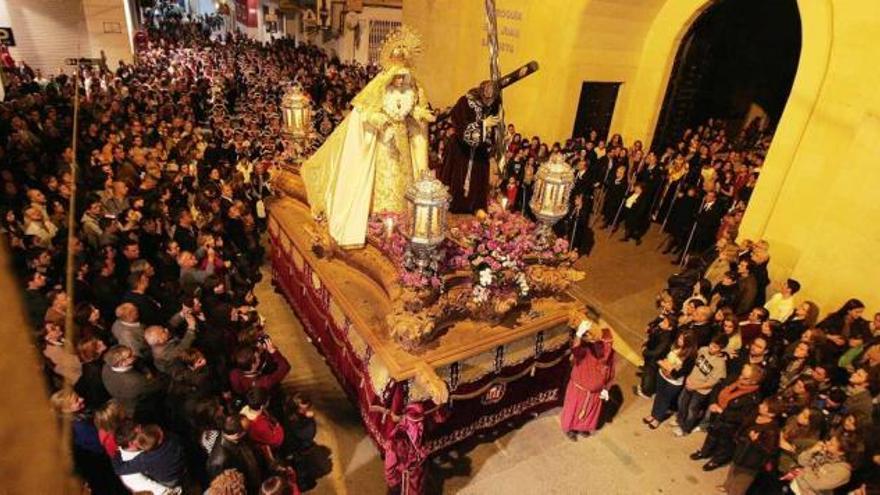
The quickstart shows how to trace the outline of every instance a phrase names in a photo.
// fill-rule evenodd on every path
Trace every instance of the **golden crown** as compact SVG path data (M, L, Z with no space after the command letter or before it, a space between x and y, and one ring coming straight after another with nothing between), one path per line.
M422 44L420 36L412 29L407 26L402 26L388 34L382 46L379 59L381 66L386 69L392 66L396 66L411 67L415 57L421 53L422 49Z

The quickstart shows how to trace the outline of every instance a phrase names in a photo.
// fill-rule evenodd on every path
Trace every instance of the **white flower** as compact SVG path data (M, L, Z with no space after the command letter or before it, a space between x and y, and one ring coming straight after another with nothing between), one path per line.
M488 300L489 292L485 287L479 285L474 287L472 294L473 296L473 300L478 303L482 303Z
M530 289L527 278L521 272L517 277L517 282L519 286L521 295L526 296L529 292Z
M494 277L493 273L492 273L491 269L487 268L479 271L479 284L484 287L492 284Z

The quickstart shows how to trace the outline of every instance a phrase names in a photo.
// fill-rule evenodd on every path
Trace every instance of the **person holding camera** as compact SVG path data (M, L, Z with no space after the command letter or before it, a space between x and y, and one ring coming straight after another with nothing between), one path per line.
M234 359L236 368L230 371L230 383L232 391L240 396L246 395L249 390L255 387L260 387L271 391L279 384L289 372L291 367L288 361L278 350L268 335L263 335L255 346L250 345L242 347L235 352Z

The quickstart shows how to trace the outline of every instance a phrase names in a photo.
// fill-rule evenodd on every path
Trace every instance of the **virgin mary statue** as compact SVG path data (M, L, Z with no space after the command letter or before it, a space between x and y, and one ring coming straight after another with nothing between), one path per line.
M368 217L371 212L401 212L405 210L405 191L412 180L428 170L427 124L435 119L429 110L423 89L411 73L413 57L420 51L420 39L411 29L404 27L388 36L379 55L383 69L352 101L353 109L318 150L303 164L302 173L311 210L316 219L326 219L330 235L341 248L364 247Z

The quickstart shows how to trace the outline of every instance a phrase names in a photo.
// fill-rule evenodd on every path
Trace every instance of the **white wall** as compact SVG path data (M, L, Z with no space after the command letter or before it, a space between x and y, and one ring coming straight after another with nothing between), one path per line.
M131 61L131 47L129 41L129 31L125 17L123 0L0 0L0 25L13 28L16 46L9 49L14 59L26 61L31 67L41 69L44 74L57 73L67 57L98 57L102 49L106 53L109 65L114 68L119 59ZM108 27L118 25L120 33L105 33L105 22Z

